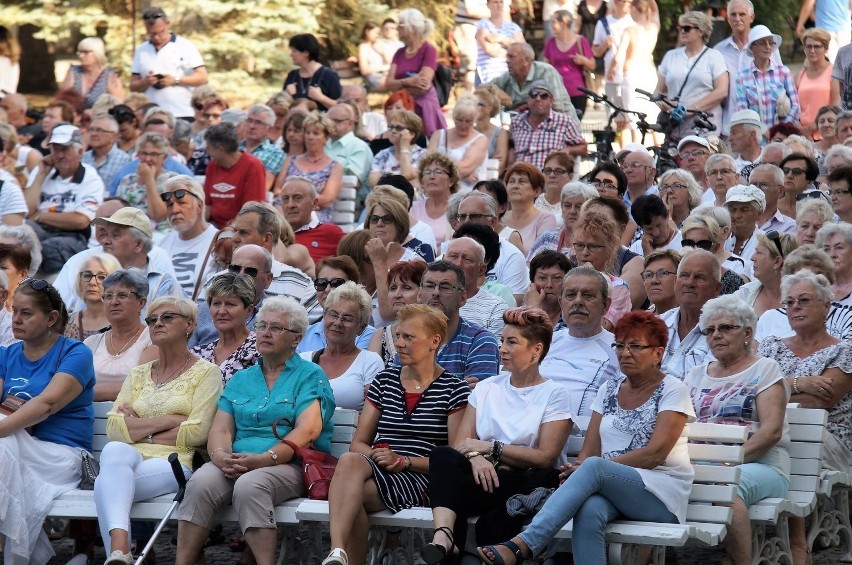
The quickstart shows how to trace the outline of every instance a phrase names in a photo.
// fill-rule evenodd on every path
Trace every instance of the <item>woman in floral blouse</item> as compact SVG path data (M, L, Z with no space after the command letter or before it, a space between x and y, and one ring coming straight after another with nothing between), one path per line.
M136 171L122 178L119 182L115 196L123 198L129 205L145 211L157 231L169 230L167 206L160 196L165 186L166 180L178 174L164 169L163 165L168 156L170 148L169 140L157 133L147 132L138 137L136 157L140 160Z
M422 130L422 120L413 112L406 110L396 110L389 118L387 137L392 146L380 151L374 156L369 177L369 185L373 188L384 174L401 174L409 181L418 182L418 167L421 157L426 153L426 149L413 142L420 134Z

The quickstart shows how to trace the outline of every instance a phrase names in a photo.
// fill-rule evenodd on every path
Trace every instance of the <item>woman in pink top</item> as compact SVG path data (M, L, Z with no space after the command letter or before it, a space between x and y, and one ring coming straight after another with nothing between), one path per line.
M819 138L818 128L815 122L816 114L818 109L830 103L831 78L833 66L826 56L831 37L827 31L820 28L810 28L802 35L801 39L805 54L805 59L803 67L796 79L796 87L798 92L801 111L800 123L802 131L810 138Z
M553 36L547 40L542 54L544 61L552 65L559 73L573 105L580 116L586 111L587 96L578 89L585 86L584 69L594 70L595 60L589 41L574 30L574 18L568 10L558 10L553 15L551 21Z
M521 236L524 254L528 253L529 249L539 236L545 232L557 228L557 223L554 215L549 212L543 212L535 207L535 201L544 189L545 183L545 178L538 168L528 163L518 162L511 166L504 176L510 208L502 218L503 223L509 227L518 230Z
M441 248L441 243L451 237L452 229L446 216L448 203L450 195L458 191L459 175L458 168L449 156L435 151L430 151L421 158L419 165L419 176L420 184L427 199L415 201L410 210L410 215L418 220L427 224L433 230L436 240L437 248Z

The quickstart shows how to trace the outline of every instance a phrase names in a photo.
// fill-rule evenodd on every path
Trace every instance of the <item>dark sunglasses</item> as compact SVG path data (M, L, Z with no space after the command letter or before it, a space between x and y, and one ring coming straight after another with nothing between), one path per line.
M384 225L393 224L393 216L389 215L376 215L374 214L369 216L369 222L372 226L374 224L379 224L380 222Z
M44 291L48 291L50 284L46 280L33 278L34 277L29 277L18 283L21 285L28 285L34 290L39 292Z
M334 278L330 279L322 278L317 278L314 282L314 286L315 290L320 291L324 291L330 285L332 289L337 288L344 284L348 280L341 278Z
M810 191L801 193L796 196L796 201L799 202L808 199L818 199L822 197L827 199L825 200L830 201L822 191L818 190L812 190Z
M144 14L142 17L144 21L154 21L161 18L165 18L166 16L167 15L163 12L159 11L154 13Z
M157 322L161 320L165 326L171 323L178 317L185 318L189 317L182 314L168 312L160 315L147 316L144 320L147 326L154 326Z
M764 234L769 240L773 242L781 258L784 258L784 254L781 241L779 232L775 230L770 230Z
M533 91L535 92L530 92L528 96L531 98L545 100L550 98L550 94L544 91Z
M712 242L709 240L702 240L682 239L681 243L682 247L698 248L709 251L712 246Z
M806 170L798 167L788 168L790 167L782 167L782 171L785 176L792 173L795 176L799 176L805 174Z
M259 273L259 269L252 267L245 267L235 264L231 264L227 267L229 271L237 274L244 273L253 279L257 277Z
M168 204L174 199L182 201L184 197L188 194L193 195L189 190L183 189L178 189L171 192L165 192L160 194L162 201Z
M681 31L688 33L695 29L698 29L697 26L687 25L677 25L678 29Z

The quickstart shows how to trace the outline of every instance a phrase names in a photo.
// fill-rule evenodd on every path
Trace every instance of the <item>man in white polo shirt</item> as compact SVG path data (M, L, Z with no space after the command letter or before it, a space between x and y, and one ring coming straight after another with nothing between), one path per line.
M143 92L151 101L173 113L177 118L190 118L195 115L190 102L191 96L191 88L208 84L208 74L200 53L191 42L170 32L168 17L161 8L148 8L142 15L148 39L136 49L132 64L130 90L136 92Z

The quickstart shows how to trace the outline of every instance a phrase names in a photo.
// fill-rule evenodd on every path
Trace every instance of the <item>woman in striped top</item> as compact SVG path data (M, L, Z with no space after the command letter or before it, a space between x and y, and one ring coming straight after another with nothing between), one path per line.
M453 443L470 393L466 382L459 377L445 372L436 362L436 352L447 337L447 317L439 311L424 305L406 305L398 314L396 345L402 367L386 369L378 374L370 386L350 452L341 456L329 492L331 542L332 550L322 565L362 564L366 560L368 532L367 513L388 509L395 513L408 507L428 505L427 491L430 454L434 447Z

